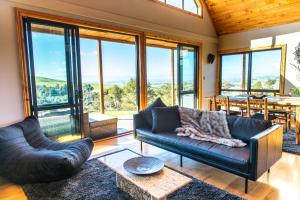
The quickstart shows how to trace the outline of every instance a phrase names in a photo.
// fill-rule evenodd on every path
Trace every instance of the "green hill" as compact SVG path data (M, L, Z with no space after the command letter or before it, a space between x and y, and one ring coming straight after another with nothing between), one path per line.
M58 84L58 85L62 85L66 84L66 81L54 79L43 77L38 77L37 75L36 80L37 85L55 86Z

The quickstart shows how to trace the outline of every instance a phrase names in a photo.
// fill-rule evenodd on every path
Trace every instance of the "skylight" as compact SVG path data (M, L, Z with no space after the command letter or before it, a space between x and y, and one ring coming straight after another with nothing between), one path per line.
M197 15L202 16L202 12L200 0L155 0L164 4L177 8L181 9L190 13L196 14Z

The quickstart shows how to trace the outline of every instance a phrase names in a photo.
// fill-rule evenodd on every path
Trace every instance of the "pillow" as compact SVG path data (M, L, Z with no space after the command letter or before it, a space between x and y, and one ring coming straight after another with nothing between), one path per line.
M252 137L265 130L272 126L272 125L271 121L267 121L258 119L250 118L235 116L227 116L227 121L230 132L233 138L242 140L242 141L246 142L250 142L251 137Z
M160 98L157 98L154 102L145 109L142 111L140 113L145 120L148 124L148 126L149 124L151 128L152 126L152 109L158 107L166 107L166 105L164 104Z
M178 106L173 106L171 107L161 107L153 108L152 111L153 120L152 131L153 133L168 132L174 132L176 128L177 128L181 126L179 113L178 108Z

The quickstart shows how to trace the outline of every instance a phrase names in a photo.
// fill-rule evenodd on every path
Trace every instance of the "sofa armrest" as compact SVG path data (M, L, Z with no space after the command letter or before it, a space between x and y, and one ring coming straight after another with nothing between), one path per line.
M143 116L139 113L138 114L134 114L133 117L133 123L134 133L134 137L136 137L136 129L146 128L150 128L149 127L148 123L144 120Z
M256 180L281 158L282 154L283 132L283 126L281 125L275 125L258 134L254 136L250 139L250 172L251 176L250 179L252 180Z

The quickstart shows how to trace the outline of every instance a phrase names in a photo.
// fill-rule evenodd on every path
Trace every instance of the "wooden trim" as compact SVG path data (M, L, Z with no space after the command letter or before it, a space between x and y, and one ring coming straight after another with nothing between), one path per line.
M174 61L174 49L171 49L171 67L170 65L171 69L171 74L172 84L172 88L171 86L172 90L171 92L172 94L172 104L173 106L176 105L176 100L175 85L175 81L174 72L175 68Z
M287 49L287 45L282 45L282 54L281 61L280 76L280 95L284 95L285 89L285 82L286 66L286 57Z
M103 115L105 111L104 102L104 93L103 76L103 70L102 53L102 42L100 38L98 41L98 46L99 60L98 58L99 62L99 80L100 86L99 84L100 106L100 111Z
M104 30L112 32L130 35L135 36L140 36L140 34L145 34L147 38L156 39L169 42L180 43L189 44L197 46L202 44L201 42L182 39L180 39L166 35L161 35L155 34L148 32L143 33L145 32L138 31L131 29L122 28L113 26L104 25L97 23L83 20L66 17L49 14L20 8L15 8L17 14L18 14L21 20L24 17L28 17L35 18L48 21L57 22L66 24L75 25L79 26L83 28L88 28L90 29L104 31ZM149 0L152 1L157 1L155 0Z
M80 38L92 39L106 41L112 42L116 42L126 44L133 44L134 46L135 42L131 42L124 40L120 39L116 39L101 37L88 35L84 34L80 34Z
M246 86L246 81L248 78L249 77L245 77L246 73L246 67L248 63L247 64L246 60L247 62L246 55L245 53L243 56L243 64L242 75L243 73L242 80L242 89L245 90Z
M283 47L287 45L269 45L271 46L266 46L251 48L243 48L233 49L223 50L219 50L218 53L219 55L230 54L242 53L249 52L264 50L270 50L278 48L285 48Z
M189 40L179 39L174 37L163 35L161 35L150 33L145 32L145 34L146 38L158 40L174 43L185 44L189 45L198 46L202 45L202 42L197 41L193 41Z
M202 78L203 80L202 73L202 45L201 45L199 46L198 47L198 73L197 77L198 75L197 81L198 79L198 109L202 109L203 101L202 96L203 98L202 90L203 92L202 85L203 87L202 82Z
M287 45L270 45L272 46L268 46L253 48L244 48L234 49L222 50L218 51L217 56L217 61L216 80L216 95L219 95L220 85L220 72L221 68L220 63L221 56L224 55L234 54L251 52L258 51L270 50L275 49L281 49L282 51L281 63L280 72L280 86L279 91L280 89L280 95L284 95L285 82L286 62L286 53Z
M140 108L141 110L147 107L147 79L146 60L146 38L144 33L143 33L141 34L140 34L138 42L139 54L139 66L140 92Z
M118 33L128 34L131 35L138 36L141 32L130 29L123 28L119 28L112 26L104 25L97 23L94 22L77 19L66 17L59 16L35 11L18 8L15 8L18 15L21 19L24 17L36 18L39 19L44 20L61 23L73 25L76 25L82 27L89 28L97 30L102 30L112 31Z
M196 1L198 2L201 4L200 8L201 6L200 10L201 8L201 15L193 13L189 11L187 11L181 8L176 7L160 1L158 0L148 0L150 1L161 5L162 6L166 7L173 10L178 11L183 13L188 14L195 17L202 19L203 19L203 5L201 1L199 0ZM199 6L198 4L197 6Z
M216 81L215 86L216 84L215 90L215 94L216 96L220 95L220 74L221 66L220 68L221 61L221 57L219 53L217 53L216 66Z
M26 54L25 45L23 21L22 14L21 16L17 9L15 12L16 16L16 27L18 48L18 59L20 67L22 84L22 88L23 106L23 111L24 117L27 117L31 115L30 100L29 90L28 86L29 84L27 67L26 60Z

